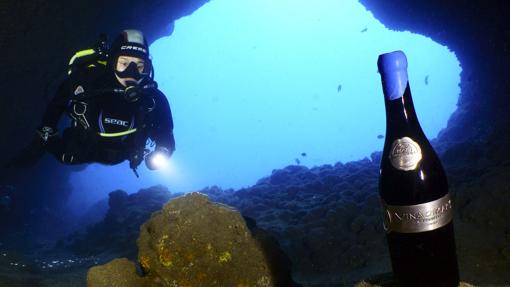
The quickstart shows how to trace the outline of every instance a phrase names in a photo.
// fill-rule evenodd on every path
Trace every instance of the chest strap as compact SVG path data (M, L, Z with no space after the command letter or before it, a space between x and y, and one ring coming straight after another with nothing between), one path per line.
M135 127L134 129L130 129L126 131L117 133L105 133L99 132L98 134L102 137L119 137L131 134L137 131L137 130Z

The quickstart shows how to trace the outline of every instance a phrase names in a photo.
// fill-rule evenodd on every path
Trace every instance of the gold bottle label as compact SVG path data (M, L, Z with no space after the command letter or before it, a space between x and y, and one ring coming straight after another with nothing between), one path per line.
M382 200L384 215L384 227L387 232L414 233L424 232L434 230L444 226L450 222L453 218L453 210L451 197L449 193L441 198L430 202L416 205L404 206L388 205Z
M404 137L399 139L398 139L393 142L390 150L389 157L391 163L394 168L405 171L415 170L422 158L422 152L420 147L418 143L408 137Z

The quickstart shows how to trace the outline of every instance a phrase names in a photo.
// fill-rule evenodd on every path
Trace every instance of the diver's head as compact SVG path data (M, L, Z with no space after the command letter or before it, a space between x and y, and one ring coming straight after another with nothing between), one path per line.
M110 52L112 67L115 76L121 85L126 86L135 84L139 84L150 76L151 66L147 42L141 31L135 30L124 30L115 40L112 45Z
M145 60L141 58L130 56L126 56L120 55L122 56L117 57L116 62L114 69L115 75L117 79L123 86L128 86L129 82L134 82L139 83L144 78L143 76L145 69Z

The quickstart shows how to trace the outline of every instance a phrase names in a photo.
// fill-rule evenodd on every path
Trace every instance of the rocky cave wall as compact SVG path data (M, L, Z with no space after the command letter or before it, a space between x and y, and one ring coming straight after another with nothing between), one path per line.
M510 104L510 82L508 78L510 66L510 5L503 0L475 1L464 0L442 1L438 0L426 1L422 0L416 1L394 0L383 1L371 0L360 0L361 3L389 28L403 31L407 30L427 36L439 43L448 46L457 56L462 66L461 83L461 93L457 110L450 119L448 126L437 138L441 144L477 140L483 141L486 135L496 132L505 132L509 120Z
M202 0L100 1L65 1L61 0L47 1L40 0L28 1L7 0L0 3L0 52L0 73L1 77L0 120L2 129L0 145L0 162L4 162L23 146L29 142L46 106L59 82L65 75L67 61L74 52L93 43L100 32L106 32L112 37L121 29L131 27L142 29L151 42L164 35L171 35L174 20L191 13L208 1ZM432 0L427 1L387 0L360 0L366 7L388 27L398 30L408 30L428 36L434 40L449 47L457 54L463 68L461 88L462 92L457 110L438 139L438 146L459 142L481 139L493 132L506 132L510 109L510 85L507 77L510 64L510 27L507 20L509 9L504 1ZM45 204L49 205L61 203L69 191L67 180L70 169L60 166L52 160L46 159L34 170L0 170L0 184L18 184L19 193L34 204ZM31 195L36 189L39 195L35 199Z

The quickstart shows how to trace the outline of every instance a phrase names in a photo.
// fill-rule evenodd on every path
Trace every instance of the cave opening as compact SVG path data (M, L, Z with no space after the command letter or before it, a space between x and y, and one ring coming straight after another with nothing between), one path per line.
M273 169L298 164L309 167L361 159L382 148L385 129L384 103L376 61L379 54L395 50L403 50L408 56L411 89L419 118L426 135L432 140L445 127L451 114L455 111L459 95L461 66L454 52L427 37L407 31L390 31L356 0L335 1L331 0L308 1L234 0L215 0L207 3L191 15L176 21L172 35L157 40L150 47L156 71L156 80L170 102L174 118L177 150L173 157L172 168L160 172L140 171L141 179L137 179L125 164L113 167L90 165L86 170L73 174L73 202L91 202L118 188L131 192L155 184L165 184L174 192L186 192L214 185L224 188L239 188L253 185L259 179L270 174Z

